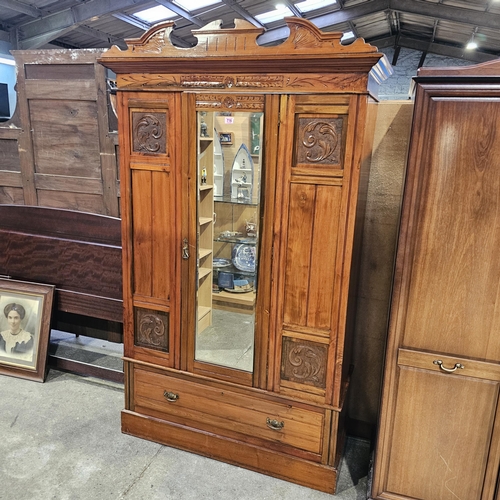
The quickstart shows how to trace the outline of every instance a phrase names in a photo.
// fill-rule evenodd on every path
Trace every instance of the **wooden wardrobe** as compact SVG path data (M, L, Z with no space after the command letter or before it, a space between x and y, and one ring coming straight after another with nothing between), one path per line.
M396 264L379 432L375 461L372 495L374 499L465 500L498 500L498 477L500 461L500 78L500 61L462 68L421 68L416 79L415 105Z
M352 314L349 296L354 286L351 270L363 202L358 204L358 193L366 189L368 123L373 124L371 97L385 71L377 63L384 56L361 39L346 47L340 43L341 33L323 33L305 19L289 18L289 38L279 46L263 47L256 42L262 30L238 19L234 28L222 29L218 21L194 32L199 44L187 50L171 45L172 22L157 25L138 39L128 40L128 50L111 49L99 60L117 74L119 121L123 247L126 404L122 416L123 432L222 460L327 492L335 491L338 463L342 447L344 410L350 370L349 343Z

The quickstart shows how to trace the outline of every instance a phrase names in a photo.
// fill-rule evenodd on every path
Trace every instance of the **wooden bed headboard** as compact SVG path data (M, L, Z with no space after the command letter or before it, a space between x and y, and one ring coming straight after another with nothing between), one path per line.
M56 288L53 327L77 333L101 332L91 336L113 341L121 341L122 305L121 219L95 214L35 206L11 205L0 205L0 274L19 280L53 284Z

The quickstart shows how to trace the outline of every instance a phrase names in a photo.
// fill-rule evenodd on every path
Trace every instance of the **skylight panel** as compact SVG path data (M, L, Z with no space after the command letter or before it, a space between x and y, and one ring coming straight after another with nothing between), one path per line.
M353 31L346 31L348 32L344 32L341 38L341 42L344 42L351 39L355 38Z
M336 0L307 0L294 4L302 13L311 11L336 4Z
M280 4L281 5L277 5L275 10L271 11L261 14L254 16L258 21L264 24L268 24L278 20L282 19L287 16L293 16L293 14L289 8L285 6Z
M196 10L209 6L216 4L221 3L221 0L174 0L173 4L174 3L181 7L190 12Z
M134 13L134 16L148 23L153 24L168 19L175 17L176 15L174 12L159 4L158 6L140 11Z

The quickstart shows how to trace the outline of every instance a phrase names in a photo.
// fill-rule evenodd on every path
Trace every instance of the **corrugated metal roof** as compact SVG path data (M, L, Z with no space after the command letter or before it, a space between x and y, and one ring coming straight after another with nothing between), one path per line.
M224 26L232 26L235 18L243 18L261 27L255 16L273 9L273 2L257 0L224 0L218 4L187 12L173 1L115 0L111 1L91 0L84 2L80 0L0 0L0 28L3 32L2 40L12 39L14 48L23 49L44 48L49 44L72 48L109 47L114 44L125 46L124 39L138 37L148 28L148 24L134 16L138 11L155 6L162 5L176 12L173 43L182 46L191 46L197 42L190 31L218 19L222 20ZM302 14L325 31L353 31L355 35L380 48L402 47L480 62L500 57L500 0L338 0L333 5ZM265 38L268 43L277 43L284 38L285 21L279 20L264 26L267 33ZM475 51L465 51L465 45L473 35L479 46ZM281 2L287 5L292 12L301 13L296 6L301 1L286 0Z

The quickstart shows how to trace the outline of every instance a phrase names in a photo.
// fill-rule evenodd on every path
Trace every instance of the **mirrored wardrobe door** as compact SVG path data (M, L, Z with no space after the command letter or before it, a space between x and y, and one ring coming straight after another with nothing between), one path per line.
M263 113L250 111L218 111L202 109L197 111L197 148L196 152L197 200L197 266L195 340L195 361L229 369L252 373L254 361L256 311L258 284L261 195L261 182L263 167Z

